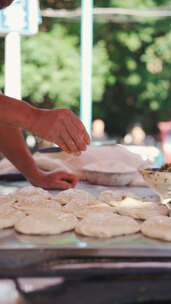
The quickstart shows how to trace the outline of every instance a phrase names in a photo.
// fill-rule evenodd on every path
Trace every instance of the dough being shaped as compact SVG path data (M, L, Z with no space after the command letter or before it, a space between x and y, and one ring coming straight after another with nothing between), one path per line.
M59 203L63 205L67 204L72 200L77 199L83 202L92 201L96 201L96 197L93 196L93 195L86 191L81 189L72 189L74 188L66 190L65 190L59 193L55 196L55 198Z
M50 210L59 211L62 209L61 205L56 201L52 199L42 198L44 197L40 196L37 195L29 198L20 198L20 200L14 203L13 206L15 208L24 211L34 210L33 211L38 208L38 209L45 208Z
M170 217L162 216L156 216L146 220L141 226L141 231L144 235L149 237L152 238L159 239L167 241L171 241L171 219Z
M129 216L136 219L142 219L142 220L159 215L163 215L165 216L169 215L169 211L167 207L157 202L145 202L128 197L129 198L127 198L120 202L115 202L115 208L116 212L120 214L120 215Z
M63 232L73 230L76 224L77 224L77 220L75 216L71 214L63 213L58 213L54 214L52 211L46 212L42 211L44 212L39 213L39 215L35 214L35 215L32 214L25 217L16 223L14 227L16 231L25 234L44 235L48 235L59 234Z
M113 191L111 190L108 190L101 192L98 198L101 201L112 206L116 204L112 202L115 201L113 202L118 201L120 201L124 199L128 196L131 197L136 198L136 195L134 195L131 193L126 192L123 190L117 190Z
M95 201L83 201L78 199L76 200L77 199L70 201L68 204L63 207L63 211L74 214L76 217L81 218L82 218L90 212L113 212L114 210L109 206L108 205L101 202Z
M5 205L0 207L0 229L3 229L13 227L16 222L22 218L25 217L24 213L18 210L16 210L9 205Z
M129 234L138 232L140 229L140 225L133 219L129 217L116 215L117 214L107 213L102 214L100 213L91 213L86 216L76 225L75 230L78 233L87 236L102 238L109 238L113 236L116 236Z

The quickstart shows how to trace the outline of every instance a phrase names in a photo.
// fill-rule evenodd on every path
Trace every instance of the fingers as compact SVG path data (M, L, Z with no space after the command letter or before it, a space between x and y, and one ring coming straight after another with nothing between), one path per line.
M90 144L90 138L86 130L86 129L80 119L73 113L72 113L73 115L71 117L71 121L72 123L75 127L86 144L86 145Z
M44 185L41 185L42 188L50 190L55 189L65 190L70 188L75 187L78 181L78 177L72 174L67 173L62 171L63 172L53 172L55 171L46 173L44 181Z
M65 139L61 136L62 137L58 138L57 144L63 151L67 153L71 153L70 149L68 145L66 143L67 140L66 139L64 140Z
M85 130L84 125L83 127L82 123L77 126L76 125L70 118L67 125L66 123L66 128L69 135L72 140L77 148L77 151L85 151L86 149L87 144L90 142L89 139L88 133Z
M67 146L67 151L65 152L72 153L78 153L80 150L75 143L69 133L67 129L66 128L62 128L61 135L61 140L63 140L65 145Z
M59 173L61 174L61 179L66 181L71 185L72 185L73 188L77 183L78 181L78 177L76 175L70 174L63 172Z

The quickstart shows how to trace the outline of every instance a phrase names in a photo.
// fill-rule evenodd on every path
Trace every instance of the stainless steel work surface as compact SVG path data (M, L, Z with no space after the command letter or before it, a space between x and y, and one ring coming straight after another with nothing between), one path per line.
M154 239L147 238L139 233L125 236L106 239L99 239L84 237L77 235L73 232L64 233L60 235L48 236L28 236L17 233L12 229L0 230L0 259L7 252L12 254L12 251L19 254L23 253L25 257L34 256L35 261L40 259L40 253L45 252L54 256L79 257L81 256L86 257L158 257L171 257L171 243L159 241ZM97 196L101 192L108 189L121 189L153 201L158 200L158 198L150 188L136 187L124 187L120 188L97 186L84 183L79 183L77 188L86 190ZM17 188L26 185L26 182L22 182L18 183L4 183L0 184L0 193L8 193Z

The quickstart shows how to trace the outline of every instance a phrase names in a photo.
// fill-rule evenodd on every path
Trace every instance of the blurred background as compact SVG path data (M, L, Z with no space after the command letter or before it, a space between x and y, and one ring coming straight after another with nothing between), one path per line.
M127 145L153 147L147 154L154 153L153 157L158 165L171 161L171 125L170 121L171 115L171 72L171 11L170 0L94 0L94 9L93 47L92 104L92 140L111 140ZM40 0L41 22L37 35L21 37L22 63L22 99L38 107L50 108L67 107L80 116L80 41L81 1L75 0ZM0 90L4 93L4 36L0 40ZM115 14L113 8L129 9L126 13ZM144 16L143 10L147 10Z

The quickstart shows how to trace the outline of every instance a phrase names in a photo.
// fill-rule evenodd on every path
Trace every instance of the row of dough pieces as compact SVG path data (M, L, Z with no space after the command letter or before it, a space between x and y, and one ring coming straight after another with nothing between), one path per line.
M134 197L126 196L122 191L103 191L97 198L88 192L83 190L73 189L66 190L54 195L40 188L30 186L19 189L11 194L0 197L0 229L13 227L17 231L24 234L48 235L57 234L75 229L76 233L83 235L92 237L107 238L134 233L141 231L145 236L171 241L171 217L169 217L169 211L167 207L157 202L144 202ZM136 219L145 220L143 223L138 222Z

